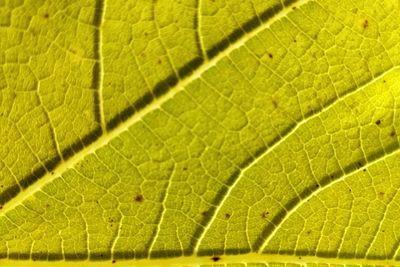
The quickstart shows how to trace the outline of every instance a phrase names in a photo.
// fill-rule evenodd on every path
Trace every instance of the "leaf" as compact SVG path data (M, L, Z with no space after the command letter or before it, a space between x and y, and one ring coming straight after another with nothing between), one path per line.
M74 260L76 265L87 259L138 265L168 265L245 264L249 266L282 265L350 264L359 265L394 265L399 258L400 230L398 211L400 204L399 106L400 18L398 1L302 0L274 1L171 0L85 1L16 0L0 2L0 254L4 265L26 264L22 260Z

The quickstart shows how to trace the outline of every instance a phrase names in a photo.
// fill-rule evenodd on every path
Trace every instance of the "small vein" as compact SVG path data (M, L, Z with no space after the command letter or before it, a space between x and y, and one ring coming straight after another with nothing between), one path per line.
M195 22L196 40L198 44L198 48L200 53L204 60L208 60L207 51L204 45L204 42L202 36L201 24L202 12L201 13L202 0L197 0L196 13L195 18Z
M104 72L105 74L104 67L103 44L103 32L104 34L103 26L105 18L106 8L106 0L97 0L96 9L96 16L100 16L94 22L97 27L96 33L98 37L96 41L99 43L94 45L97 49L96 53L97 57L97 63L94 63L99 65L98 73L98 79L99 79L97 87L98 95L98 110L99 122L101 126L103 133L107 133L104 110L103 95ZM97 74L93 74L96 78Z

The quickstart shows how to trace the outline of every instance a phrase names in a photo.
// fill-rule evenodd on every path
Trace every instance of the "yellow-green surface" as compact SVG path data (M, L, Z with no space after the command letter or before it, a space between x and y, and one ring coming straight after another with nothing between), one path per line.
M400 9L398 0L153 0L0 0L0 259L0 264L16 264L21 260L70 260L81 261L130 259L129 264L153 264L155 258L168 258L168 265L211 264L213 256L224 257L231 254L242 254L242 258L233 258L224 263L274 262L300 264L312 262L328 264L393 265L400 256L400 145ZM299 256L311 256L309 262L296 262Z

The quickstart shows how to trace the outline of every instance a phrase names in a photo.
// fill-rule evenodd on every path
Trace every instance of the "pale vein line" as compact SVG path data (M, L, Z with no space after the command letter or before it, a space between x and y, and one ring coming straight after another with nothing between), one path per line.
M340 257L340 252L342 248L348 231L351 226L354 219L353 216L354 215L352 211L354 206L354 203L356 200L352 193L351 195L352 199L351 199L350 214L349 219L347 223L344 228L343 234L342 234L340 239L340 243L337 249L336 249L338 257L339 255ZM350 189L350 185L344 181L347 187ZM317 246L317 251L319 251L318 248ZM368 173L369 173L367 169L366 169Z
M400 252L400 242L399 237L396 241L395 247L397 244L397 249L395 251L393 255L393 259L399 259L398 255Z
M356 169L356 170L348 173L329 183L324 186L322 186L300 201L288 212L287 212L285 216L279 224L275 228L260 247L258 253L262 253L262 252L268 244L271 239L280 228L291 216L293 214L301 207L303 203L305 203L313 197L322 191L329 187L333 186L333 185L342 181L348 177L353 175L362 169ZM364 169L370 166L378 163L384 160L390 156L399 153L400 151L399 149L394 149L380 158L366 163L363 167ZM384 72L367 83L363 86L359 88L359 90L368 86L375 82L376 80L393 71L400 68L396 66ZM358 92L358 90L355 90L341 98L342 100ZM315 114L306 120L309 121ZM299 124L303 124L304 121ZM298 129L298 126L294 127ZM279 142L283 141L281 139ZM284 139L287 137L283 138Z
M201 19L202 15L201 10L202 0L197 0L197 6L196 17L197 15L196 24L196 34L200 52L204 60L208 60L208 56L207 55L206 50L202 36L201 25Z
M266 150L256 159L243 169L240 172L237 179L235 181L228 189L222 200L219 205L216 209L215 214L205 228L197 243L194 251L197 252L199 248L200 244L207 232L219 211L230 194L233 189L238 183L243 174L249 169L258 163L264 156L272 151L281 144L285 142L296 130L314 118L318 116L323 112L332 107L336 102L342 101L346 98L348 98L357 93L364 88L372 84L382 77L395 70L399 68L398 66L391 68L370 80L370 81L357 89L347 93L338 98L331 104L314 113L305 119L300 122L294 127L284 136L277 142L272 145ZM289 214L292 212L290 211L287 213Z
M120 237L121 232L123 223L122 223L125 216L124 215L121 211L120 207L121 205L119 202L118 205L117 209L121 216L121 217L118 223L118 228L116 234L116 235L113 240L112 243L110 251L110 254L113 259L115 259L115 248L117 244Z
M394 195L392 199L390 199L388 203L384 205L385 207L382 218L380 219L376 233L373 236L373 238L370 243L369 241L369 246L365 253L364 257L367 258L371 250L374 246L373 246L381 230L382 225L385 220L390 206L395 199L399 191L400 190L396 190ZM387 164L386 165L386 169L387 167L391 176L390 170L390 167L387 166ZM372 176L371 177L372 179Z
M51 133L54 140L54 144L56 148L57 153L61 160L63 160L62 152L61 151L57 136L56 128L54 126L50 117L50 114L46 106L45 106L40 93L40 80L38 80L38 82L37 86L38 90L37 94L40 106L42 106L44 110L45 115L49 122L50 126Z
M158 221L156 233L153 235L151 243L149 247L148 253L148 257L151 258L151 253L161 230L161 225L162 225L164 220L164 216L167 210L165 203L167 199L169 190L171 186L172 182L172 177L175 171L175 166L174 169L171 174L169 179L167 182L167 186L165 190L164 196L161 205L162 203L162 208L160 218Z
M53 170L53 174L47 173L40 179L27 188L19 194L3 205L2 214L14 208L22 202L26 198L38 191L46 184L51 182L55 177L59 176L79 162L88 155L94 153L97 149L106 145L113 139L119 136L131 126L139 121L141 121L144 116L160 108L162 104L173 98L177 94L183 91L186 86L200 77L205 72L213 67L220 61L225 58L229 54L245 45L247 41L253 38L268 28L274 23L285 17L293 11L291 6L295 6L299 7L313 0L300 0L287 8L280 11L266 23L244 35L224 50L211 59L207 61L197 69L193 71L192 75L181 79L180 82L173 87L166 93L153 101L153 102L142 109L136 112L136 116L134 115L120 124L105 135L103 135L69 159L68 161L63 162Z
M103 87L104 79L104 72L105 74L104 67L103 45L103 37L104 29L103 24L105 19L106 7L106 0L96 0L98 1L102 1L102 9L101 13L100 24L97 30L98 32L99 37L98 54L99 58L98 59L98 63L100 68L99 83L98 94L99 108L101 128L103 133L107 133L107 130L104 111L103 94L103 90L104 86Z

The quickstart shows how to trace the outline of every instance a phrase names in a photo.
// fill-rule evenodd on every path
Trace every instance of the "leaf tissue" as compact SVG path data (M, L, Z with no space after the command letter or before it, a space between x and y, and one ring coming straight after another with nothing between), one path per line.
M395 0L43 0L0 0L0 266L42 265L77 265L94 266L114 264L124 266L289 266L397 266L400 259L400 2Z

